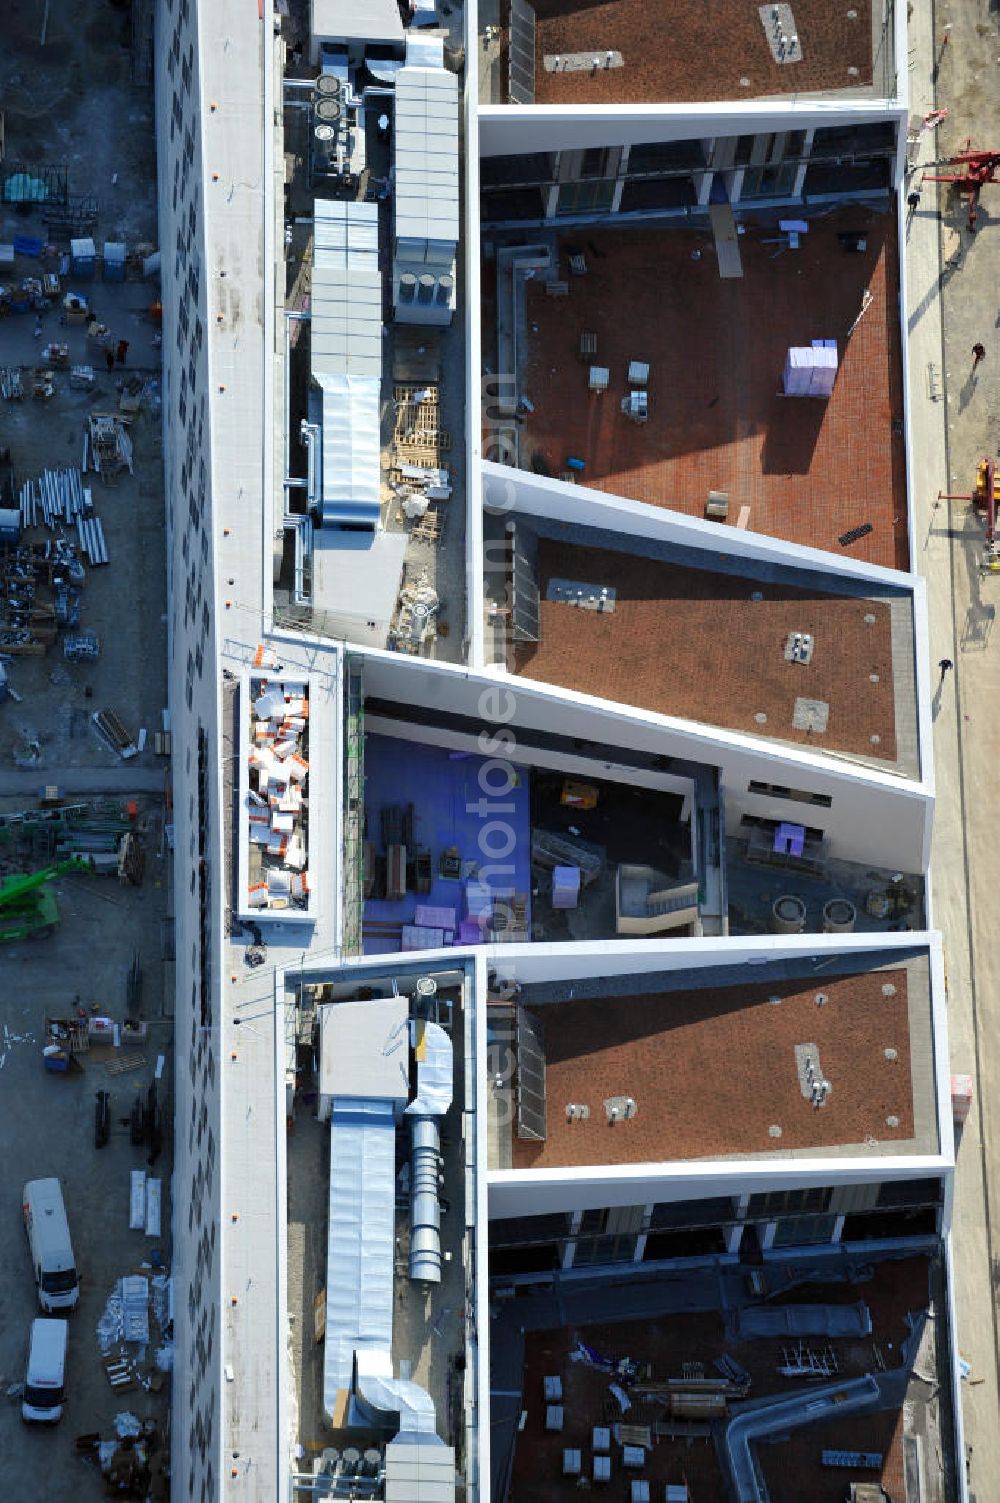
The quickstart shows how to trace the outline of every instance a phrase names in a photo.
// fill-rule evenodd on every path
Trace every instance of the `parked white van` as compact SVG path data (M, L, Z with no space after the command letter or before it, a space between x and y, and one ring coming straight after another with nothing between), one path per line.
M37 1318L32 1322L21 1412L24 1422L55 1423L61 1420L65 1398L65 1372L68 1337L68 1323L65 1319Z
M40 1306L46 1312L75 1308L79 1300L79 1282L60 1183L56 1177L29 1181L24 1187L22 1207Z

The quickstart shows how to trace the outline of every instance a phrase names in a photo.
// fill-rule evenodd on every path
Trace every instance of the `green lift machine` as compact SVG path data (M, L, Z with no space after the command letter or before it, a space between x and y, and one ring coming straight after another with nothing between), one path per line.
M67 858L34 873L14 875L0 881L0 945L27 939L41 939L51 935L61 922L55 892L50 884L58 877L73 872L89 872L92 868L87 861L76 858Z

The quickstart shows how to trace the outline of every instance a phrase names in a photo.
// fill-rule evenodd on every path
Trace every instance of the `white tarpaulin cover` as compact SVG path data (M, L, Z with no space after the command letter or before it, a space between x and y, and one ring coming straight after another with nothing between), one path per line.
M416 1048L417 1072L417 1094L405 1110L407 1115L443 1116L451 1105L453 1094L453 1048L451 1038L439 1024L428 1022L422 1025L423 1031Z
M391 1356L388 1346L381 1351L368 1347L357 1351L355 1362L357 1397L366 1409L377 1419L399 1414L400 1429L421 1435L425 1440L433 1436L432 1443L437 1442L435 1406L429 1393L413 1381L393 1377Z

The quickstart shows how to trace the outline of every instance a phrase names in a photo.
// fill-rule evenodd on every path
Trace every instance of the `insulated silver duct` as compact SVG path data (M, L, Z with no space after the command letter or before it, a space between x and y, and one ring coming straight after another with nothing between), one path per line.
M438 1197L440 1155L440 1136L437 1123L432 1117L412 1117L411 1128L410 1243L409 1254L409 1278L427 1283L441 1282L442 1257L440 1238L440 1205Z
M417 1021L413 1026L417 1029L417 1094L405 1110L411 1121L409 1277L414 1280L429 1283L441 1283L443 1261L440 1238L441 1211L438 1190L441 1162L441 1145L438 1119L447 1113L453 1098L453 1050L451 1038L438 1023Z

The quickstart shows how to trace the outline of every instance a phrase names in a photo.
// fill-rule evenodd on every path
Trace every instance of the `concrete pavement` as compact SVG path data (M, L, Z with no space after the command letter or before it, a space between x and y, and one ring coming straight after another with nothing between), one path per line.
M1000 221L984 218L975 237L966 228L966 206L943 186L924 184L921 204L909 220L906 257L915 553L912 566L928 578L931 657L953 659L956 670L944 676L934 703L937 800L932 874L934 922L945 938L952 1068L976 1078L975 1102L958 1147L953 1228L954 1286L961 1354L971 1367L962 1389L970 1488L980 1501L994 1497L1000 1470L1000 1355L995 1294L1000 1186L997 1110L987 1087L1000 1067L1000 996L992 908L1000 877L1000 854L988 814L999 728L997 651L990 635L1000 594L1000 577L979 575L984 533L970 505L937 501L938 491L971 492L978 458L996 452L1000 434L1000 359L994 267ZM911 117L944 105L950 116L939 130L924 133L910 160L928 162L958 149L970 135L992 147L1000 135L1000 109L982 85L983 74L994 80L1000 49L996 16L974 0L959 0L941 8L913 7L909 18ZM987 360L973 373L972 346L980 341L987 345ZM1000 213L1000 189L985 189L984 204Z
M107 768L68 766L56 769L46 763L38 769L0 768L0 799L12 798L23 800L26 807L34 807L40 788L47 783L55 783L64 796L109 795L115 797L126 797L131 794L146 793L163 793L167 771L166 764L138 766L123 762L116 766Z

